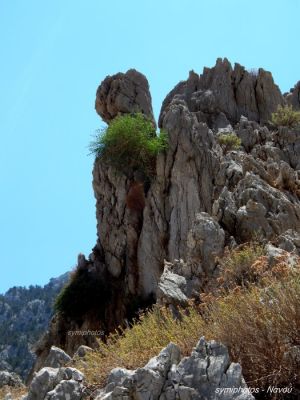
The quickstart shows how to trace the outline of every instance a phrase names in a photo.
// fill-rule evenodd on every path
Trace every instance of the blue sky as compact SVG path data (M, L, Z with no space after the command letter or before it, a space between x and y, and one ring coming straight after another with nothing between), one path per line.
M200 73L204 66L213 66L217 57L226 57L232 62L238 62L250 69L262 67L273 72L274 79L283 91L289 90L300 78L299 29L300 0L206 0L138 0L87 0L83 1L55 0L48 1L32 0L0 0L0 49L1 53L0 74L0 230L1 270L0 293L15 285L44 284L51 278L75 266L78 252L89 254L96 240L95 202L92 190L92 158L88 156L88 145L92 135L103 123L94 111L95 91L106 75L135 68L146 74L150 84L155 114L158 115L161 103L167 93L178 81L186 78L191 68Z

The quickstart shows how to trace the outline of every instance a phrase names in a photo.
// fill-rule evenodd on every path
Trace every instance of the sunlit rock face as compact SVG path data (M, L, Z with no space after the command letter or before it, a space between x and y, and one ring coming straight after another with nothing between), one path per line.
M117 116L129 113L141 112L154 122L151 96L148 82L145 76L134 69L130 69L125 73L119 73L112 76L107 76L98 88L96 95L95 107L96 111L106 123L108 123Z
M261 69L251 73L237 63L233 68L227 59L218 59L214 68L204 68L202 75L191 72L187 80L179 83L167 96L163 102L158 125L168 133L168 149L157 157L155 178L147 181L137 174L122 174L99 159L95 160L93 171L93 187L96 200L97 244L88 258L81 258L79 264L90 276L102 276L110 293L110 298L104 305L104 312L99 321L85 315L77 321L64 319L58 316L52 324L48 335L39 349L40 360L45 359L52 345L62 346L71 356L81 342L92 347L92 338L67 337L69 329L86 329L97 326L107 333L131 318L137 310L159 300L163 305L173 301L167 292L172 290L179 303L200 291L216 272L216 258L221 256L225 246L232 246L250 240L254 234L262 240L271 241L279 246L299 252L300 212L300 130L283 128L276 130L270 128L271 114L281 105L291 102L297 104L297 86L289 97L282 95L271 74ZM137 71L132 70L105 78L97 90L96 110L107 124L117 115L140 112L154 121L149 86L145 77ZM241 147L227 152L220 146L218 136L234 131L240 139Z
M234 69L226 58L217 60L216 65L212 68L204 68L203 72L200 76L191 71L189 77L186 81L180 82L168 95L163 103L159 119L159 126L163 126L163 120L168 108L175 96L184 100L190 110L197 113L199 118L213 127L224 127L227 123L236 124L242 115L253 121L264 123L269 121L271 117L271 113L275 111L278 106L284 103L283 97L277 85L275 84L271 73L266 71L261 68L256 71L248 71L242 66L235 63Z

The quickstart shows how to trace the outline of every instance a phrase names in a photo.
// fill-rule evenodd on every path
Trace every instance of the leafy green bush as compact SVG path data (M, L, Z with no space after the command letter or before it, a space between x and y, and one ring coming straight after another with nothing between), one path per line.
M167 134L162 131L158 136L152 123L142 113L137 114L126 114L115 118L108 127L102 130L96 138L90 145L90 152L98 157L108 164L113 166L119 171L124 173L129 172L139 171L150 177L154 175L155 170L156 158L158 154L166 149L167 145Z
M238 149L241 145L241 139L233 132L231 133L223 134L219 135L217 139L219 144L221 145L225 152Z
M75 320L79 320L85 316L89 316L97 318L103 317L106 305L109 303L111 295L110 289L102 277L97 276L93 276L86 270L77 268L73 274L69 282L62 290L56 298L54 306L55 311L60 313Z
M290 128L292 128L296 127L300 125L300 111L295 111L291 105L289 106L278 106L277 111L273 113L272 114L271 121L274 125L278 127L281 126L286 126Z

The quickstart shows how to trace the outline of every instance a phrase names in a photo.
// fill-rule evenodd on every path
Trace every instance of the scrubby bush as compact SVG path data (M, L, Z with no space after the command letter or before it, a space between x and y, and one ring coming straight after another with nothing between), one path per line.
M220 275L219 282L223 288L233 288L237 286L246 286L257 281L261 274L259 269L254 266L260 262L265 266L265 248L261 245L253 242L242 245L237 248L230 251L226 249L224 256L220 261Z
M76 366L83 371L89 383L103 385L108 375L112 368L119 367L133 369L144 366L150 359L155 356L170 342L176 343L180 348L183 355L189 355L192 349L204 331L202 326L206 323L202 318L197 309L191 307L188 314L182 312L182 317L181 321L175 320L172 314L169 310L154 306L153 309L142 314L131 326L124 329L120 329L109 336L105 342L99 341L99 349L87 355L87 359L83 361L79 359L76 362Z
M216 281L211 283L210 291L223 295L238 288L248 288L251 286L256 285L261 287L268 286L270 281L274 281L284 279L292 273L299 270L300 264L295 263L295 267L291 267L289 259L289 253L285 252L270 260L266 253L265 246L255 242L251 242L239 246L232 250L225 250L225 254L219 261L219 276ZM205 298L206 294L201 294L202 298ZM209 297L212 294L208 293Z
M250 290L233 291L227 296L211 303L208 314L206 329L206 335L215 339L227 345L230 351L232 359L242 365L244 377L250 386L266 390L269 385L280 387L292 386L295 394L299 389L300 371L299 349L300 343L300 281L299 274L279 281L275 281L266 288L262 288L253 286Z
M224 149L225 153L232 150L237 150L241 145L241 140L234 132L230 133L220 134L217 138L218 142L222 147Z
M153 176L155 170L156 158L158 154L166 149L167 145L167 135L163 131L157 134L153 125L142 113L136 114L126 114L115 118L108 127L101 131L90 146L90 151L109 165L114 166L119 172L134 171L140 171L149 177Z
M97 319L103 317L106 307L110 300L111 294L109 287L102 277L92 275L85 269L77 268L73 273L69 282L62 290L56 298L54 306L55 311L66 317L76 320L80 320L83 318L88 316Z
M286 105L287 106L278 106L277 111L273 113L272 112L271 122L277 127L281 126L285 126L291 128L292 128L296 127L300 125L300 111L295 111L291 105L290 106Z

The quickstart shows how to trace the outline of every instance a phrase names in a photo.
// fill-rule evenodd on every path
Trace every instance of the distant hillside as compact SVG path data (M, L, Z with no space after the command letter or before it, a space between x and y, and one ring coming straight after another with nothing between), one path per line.
M0 295L0 370L5 370L17 372L22 378L25 378L32 366L35 359L34 354L30 351L31 347L47 329L52 312L52 307L54 299L67 280L69 274L67 273L57 278L52 278L48 284L43 287L39 286L19 287L14 287L8 290L4 295Z

